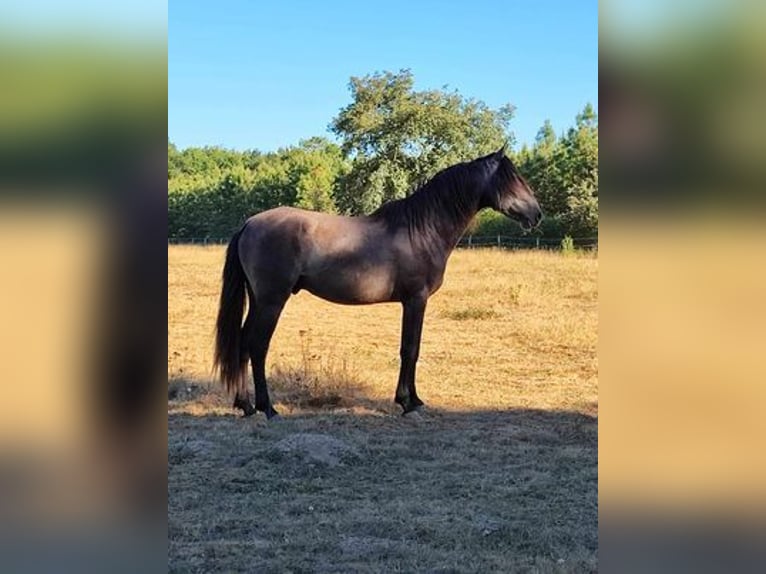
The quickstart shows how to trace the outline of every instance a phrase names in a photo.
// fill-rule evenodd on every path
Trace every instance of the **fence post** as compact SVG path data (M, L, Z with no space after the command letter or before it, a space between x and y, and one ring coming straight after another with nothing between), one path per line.
M501 245L501 237L498 233L497 240L497 244L499 248Z
M469 235L468 240L468 244L469 248L471 247L472 243L472 235Z
M540 238L538 237L536 237L536 248L540 249L539 248L540 244Z

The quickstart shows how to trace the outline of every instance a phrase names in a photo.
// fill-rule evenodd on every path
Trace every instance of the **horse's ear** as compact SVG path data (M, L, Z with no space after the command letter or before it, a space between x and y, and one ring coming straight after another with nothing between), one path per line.
M497 152L495 152L496 159L500 159L505 156L506 149L507 145L507 140Z

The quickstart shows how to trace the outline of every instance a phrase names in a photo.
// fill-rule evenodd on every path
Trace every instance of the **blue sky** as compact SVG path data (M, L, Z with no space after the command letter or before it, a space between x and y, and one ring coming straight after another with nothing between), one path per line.
M307 0L251 0L225 1L171 0L168 14L169 138L180 147L215 145L238 149L273 150L315 135L331 137L326 127L339 110L350 102L348 78L384 70L412 69L417 89L448 87L495 107L511 102L518 108L511 127L519 144L532 141L544 120L549 118L558 134L574 123L574 117L588 101L598 105L598 7L594 0L460 1L410 0L365 1Z

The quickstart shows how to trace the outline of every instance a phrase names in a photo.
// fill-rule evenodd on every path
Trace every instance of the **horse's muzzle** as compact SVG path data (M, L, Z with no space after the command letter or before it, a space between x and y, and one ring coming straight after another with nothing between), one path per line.
M538 208L533 212L528 214L526 213L505 212L504 215L518 222L522 229L528 231L538 226L542 220L543 216L542 211Z

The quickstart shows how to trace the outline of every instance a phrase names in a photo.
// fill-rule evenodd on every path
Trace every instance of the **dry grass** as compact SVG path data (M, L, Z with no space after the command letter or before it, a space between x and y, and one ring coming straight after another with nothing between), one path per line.
M428 303L419 366L419 394L429 405L458 410L523 407L575 410L592 413L597 400L597 259L588 256L563 257L555 253L533 251L511 252L491 250L456 251L449 263L443 288ZM334 305L302 292L290 299L277 328L269 357L269 368L289 372L303 369L308 361L320 360L337 370L346 370L372 397L392 401L397 376L401 312L398 304L351 307ZM170 376L209 380L214 324L219 294L223 249L173 246L169 251L168 372ZM284 400L278 384L274 386L276 405L288 411L295 406Z
M263 418L237 419L209 377L212 338L223 255L223 248L173 247L169 249L169 373L173 398L169 403L169 564L172 571L195 571L354 572L365 571L585 571L597 568L596 418L597 414L597 259L590 256L564 257L553 252L457 251L450 261L443 289L429 301L418 370L418 392L430 409L424 419L402 419L392 401L398 370L400 306L342 307L301 292L288 303L274 338L269 359L272 397L285 420L268 426Z

